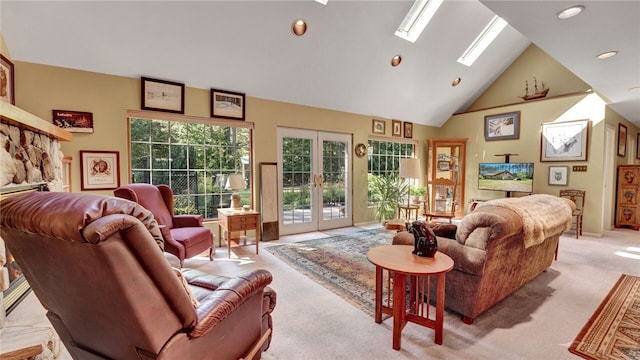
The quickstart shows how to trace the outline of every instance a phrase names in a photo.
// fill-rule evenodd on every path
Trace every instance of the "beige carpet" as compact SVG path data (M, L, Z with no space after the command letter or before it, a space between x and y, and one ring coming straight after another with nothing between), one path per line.
M570 347L570 351L587 359L596 360L619 360L640 359L640 277L623 274L583 328Z

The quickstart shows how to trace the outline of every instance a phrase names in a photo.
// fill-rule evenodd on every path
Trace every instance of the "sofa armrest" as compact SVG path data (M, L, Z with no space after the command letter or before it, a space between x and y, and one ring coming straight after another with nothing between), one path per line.
M452 258L454 262L454 269L470 274L477 275L483 275L484 271L486 255L486 251L481 249L461 244L455 240L441 237L438 237L438 250Z
M457 241L461 244L483 250L487 249L489 242L512 236L521 233L523 230L522 219L514 213L505 209L493 206L487 206L477 209L464 217L458 227L456 234Z
M172 221L173 219L173 226L177 228L188 227L199 227L203 226L203 219L201 215L174 215Z
M262 296L264 289L272 280L272 275L267 270L259 269L240 274L224 282L213 291L203 298L198 298L200 305L196 310L199 319L198 323L189 334L192 338L200 337L204 335L218 324L222 322L228 315L235 311L244 304L247 299L257 295ZM258 304L262 304L261 300Z

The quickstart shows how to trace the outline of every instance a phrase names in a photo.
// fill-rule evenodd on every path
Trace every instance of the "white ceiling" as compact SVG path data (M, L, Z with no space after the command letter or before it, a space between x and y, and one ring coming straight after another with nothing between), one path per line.
M640 91L628 92L628 88L640 85L640 0L622 1L583 1L587 11L570 21L558 22L553 15L580 1L503 1L446 0L420 38L413 44L392 35L414 1L360 1L330 0L326 6L311 0L281 1L22 1L1 0L0 5L0 29L7 43L12 59L129 77L145 76L181 82L191 87L223 89L245 93L249 96L437 126L442 125L453 113L463 111L533 42L609 99L616 111L640 126ZM495 13L511 23L471 68L461 65L456 60ZM310 26L304 37L293 37L290 27L296 18L304 18ZM608 50L620 50L620 55L605 61L595 61L595 55ZM398 68L390 67L390 59L397 54L404 56ZM460 85L452 88L451 83L457 77L463 78Z

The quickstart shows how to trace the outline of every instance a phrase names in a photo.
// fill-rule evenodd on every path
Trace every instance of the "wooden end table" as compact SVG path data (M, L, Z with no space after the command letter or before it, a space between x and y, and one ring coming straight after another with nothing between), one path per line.
M393 316L393 349L400 350L401 346L401 332L407 322L412 322L435 330L435 344L442 344L443 334L444 303L445 293L445 274L452 269L454 264L453 260L445 254L437 252L433 258L420 257L411 253L413 246L409 245L388 245L373 248L368 251L367 256L368 260L376 266L376 282L375 323L382 323L382 313ZM383 305L383 270L388 270L388 286L393 273L393 291L392 306L388 306L388 296L387 305ZM430 318L429 304L431 279L432 275L437 277L435 320ZM409 303L409 309L406 308L406 286L407 276L410 280ZM423 286L426 282L428 286Z
M222 234L226 235L225 241L227 242L228 256L230 259L231 247L231 233L235 231L244 231L245 239L244 245L246 245L246 234L247 230L255 230L256 238L255 242L257 255L259 251L259 243L261 238L260 233L260 218L259 220L260 213L254 210L232 209L218 209L218 230L219 246L221 246Z

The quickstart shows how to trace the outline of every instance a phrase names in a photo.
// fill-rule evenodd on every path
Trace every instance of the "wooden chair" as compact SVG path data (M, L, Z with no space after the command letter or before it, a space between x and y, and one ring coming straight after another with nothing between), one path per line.
M427 223L434 218L443 218L448 219L449 223L452 223L452 220L455 216L455 212L457 204L456 197L456 181L454 180L442 178L437 178L431 182L431 186L433 197L429 197L428 201L425 204L425 215Z
M560 190L559 195L561 197L567 198L574 202L576 206L576 210L571 214L575 217L576 231L576 238L582 235L583 217L585 202L586 191L574 189L566 189L564 190Z

